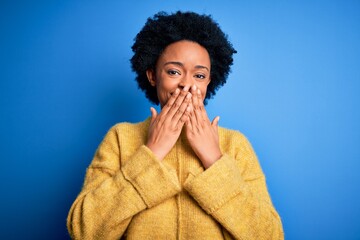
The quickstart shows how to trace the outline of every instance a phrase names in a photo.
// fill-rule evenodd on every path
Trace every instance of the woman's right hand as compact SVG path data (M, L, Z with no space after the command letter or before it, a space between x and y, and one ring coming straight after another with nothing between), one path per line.
M180 135L185 122L187 121L189 116L190 110L189 104L191 101L192 94L189 91L190 86L186 86L181 90L176 88L176 90L158 115L157 111L153 108L151 108L151 113L152 115L148 133L148 137L146 145L158 158L158 159L163 160L164 158L170 151L175 144Z

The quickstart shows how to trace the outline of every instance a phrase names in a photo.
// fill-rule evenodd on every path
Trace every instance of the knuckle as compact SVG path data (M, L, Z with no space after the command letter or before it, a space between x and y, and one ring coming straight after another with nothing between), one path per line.
M169 100L166 104L166 107L171 108L171 106L174 104L170 101Z
M200 132L200 128L197 126L194 130L194 134L199 134Z
M182 115L184 111L183 109L179 109L176 113L178 115Z
M174 108L178 108L180 106L179 102L175 102L173 105Z
M170 128L170 131L173 133L175 133L179 131L179 127L178 126L174 126Z
M181 92L180 96L185 97L187 94L187 92L185 91L181 91Z

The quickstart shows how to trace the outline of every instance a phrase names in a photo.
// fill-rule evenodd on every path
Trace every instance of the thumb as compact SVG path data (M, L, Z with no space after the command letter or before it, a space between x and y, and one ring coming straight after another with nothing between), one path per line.
M220 116L218 116L214 118L211 125L216 129L217 129L219 120L220 120Z
M151 107L150 106L151 116L151 122L152 122L156 119L157 115L157 112L155 108Z

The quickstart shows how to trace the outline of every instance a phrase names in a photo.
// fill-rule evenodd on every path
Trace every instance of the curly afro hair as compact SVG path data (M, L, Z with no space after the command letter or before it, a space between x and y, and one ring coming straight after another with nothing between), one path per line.
M155 104L159 104L155 87L151 86L146 75L146 71L150 69L155 69L156 64L159 57L167 46L175 42L182 40L187 40L195 42L206 48L210 56L211 68L211 80L208 86L205 100L212 98L218 89L225 84L230 71L230 67L233 63L233 55L236 51L228 40L226 35L222 31L217 23L212 19L210 15L202 15L192 12L183 12L179 11L174 14L168 14L164 12L159 12L152 18L148 18L145 25L135 38L135 42L132 47L134 54L130 61L131 61L132 70L137 74L136 78L139 88L144 91L147 98Z

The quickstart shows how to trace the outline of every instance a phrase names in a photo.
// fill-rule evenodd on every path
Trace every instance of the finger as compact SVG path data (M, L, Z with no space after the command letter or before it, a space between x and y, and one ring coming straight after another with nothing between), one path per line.
M197 90L198 90L196 85L193 85L191 89L191 92L193 96L192 101L195 111L196 110L198 109L198 103Z
M191 127L190 129L193 131L198 130L198 126L197 122L196 111L193 105L191 103L190 105L189 120L189 124Z
M157 116L157 112L155 108L151 107L150 109L151 113L151 122L152 124L155 120Z
M203 121L202 117L200 113L200 109L198 97L198 91L201 91L196 87L198 86L194 85L191 90L193 95L192 101L193 107L193 113L192 124L194 125L198 122L199 122Z
M220 119L220 117L218 116L214 118L211 124L214 129L217 130L218 128L218 123Z
M188 126L189 119L189 115L191 110L190 106L187 106L184 113L179 120L177 124L177 128L182 128L184 124L187 124Z
M203 117L203 113L202 112L203 110L201 106L201 97L199 98L199 94L201 96L201 92L200 89L196 89L193 99L194 109L194 117L196 118L192 119L195 121L194 124L198 124L203 125L204 121L205 123L206 118Z
M178 97L179 93L180 93L180 89L178 87L171 96L165 105L162 109L160 115L163 116L161 115L166 115L167 113L172 107Z
M172 120L172 118L179 109L180 108L188 93L189 87L190 86L186 86L182 89L184 90L181 90L179 95L169 110L166 115L170 115L168 116L171 117L166 119Z
M186 96L184 101L181 104L179 108L173 116L172 119L174 124L177 125L178 123L178 122L185 113L189 103L192 96L190 92L188 92Z
M186 109L188 110L189 108L189 113L187 115L187 119L186 117L185 123L186 127L190 130L192 130L192 126L190 118L190 106Z
M203 101L202 95L200 89L198 89L197 94L199 108L201 112L202 117L205 121L207 121L205 120L210 121L207 115Z

